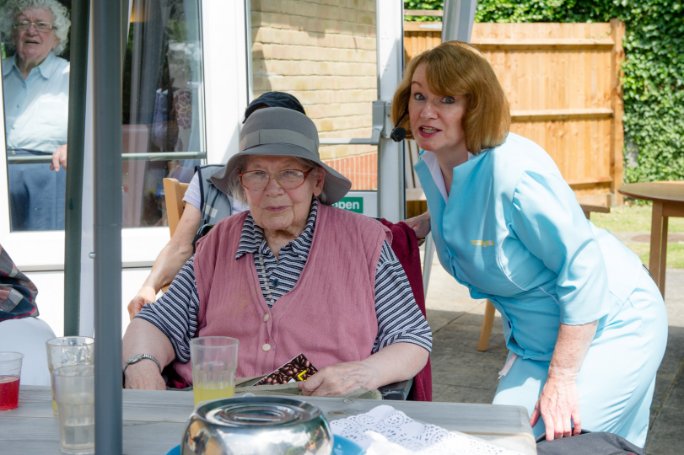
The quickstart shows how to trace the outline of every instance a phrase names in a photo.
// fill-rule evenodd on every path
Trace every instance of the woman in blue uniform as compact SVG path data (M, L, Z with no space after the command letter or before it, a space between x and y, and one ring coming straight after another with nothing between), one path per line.
M427 198L429 212L409 221L420 238L432 231L441 264L457 281L468 287L473 298L489 299L501 313L509 355L493 403L522 405L528 409L537 437L545 433L548 440L576 435L582 430L614 432L642 448L645 444L656 374L666 347L667 321L663 298L637 256L611 235L593 226L585 217L575 197L549 155L534 142L509 132L510 120L509 104L490 65L475 48L459 42L447 42L412 59L394 97L391 114L397 126L404 127L424 151L416 169Z

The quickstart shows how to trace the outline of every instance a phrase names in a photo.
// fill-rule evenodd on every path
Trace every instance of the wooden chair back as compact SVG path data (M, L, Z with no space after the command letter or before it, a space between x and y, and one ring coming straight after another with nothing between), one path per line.
M174 178L163 178L163 185L166 209L167 219L171 236L173 236L184 209L184 205L183 198L189 184L181 182Z
M427 210L427 202L422 188L413 167L419 161L419 149L415 141L411 139L405 139L405 188L406 210L406 218L410 218L419 215Z

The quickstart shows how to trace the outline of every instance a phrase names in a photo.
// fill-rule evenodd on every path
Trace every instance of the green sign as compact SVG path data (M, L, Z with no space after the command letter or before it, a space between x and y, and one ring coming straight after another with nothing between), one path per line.
M347 196L349 197L344 197L339 201L333 204L335 207L346 210L358 213L363 213L363 197L355 197Z

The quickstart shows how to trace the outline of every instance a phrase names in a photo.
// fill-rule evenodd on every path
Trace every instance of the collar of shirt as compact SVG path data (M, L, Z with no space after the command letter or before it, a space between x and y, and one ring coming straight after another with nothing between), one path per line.
M426 150L421 153L421 159L425 161L436 185L445 200L449 199L448 198L446 187L442 173L436 155L432 152ZM468 160L470 160L476 156L471 153L472 152L468 152Z
M250 213L248 213L242 228L239 245L235 257L236 260L247 254L255 254L259 252L263 254L272 254L267 246L262 228L256 225ZM307 256L312 243L315 224L317 217L319 200L314 199L312 203L309 215L304 229L300 235L285 246L283 250L291 249L294 254L305 257Z
M50 52L40 65L33 69L32 69L30 75L35 70L44 79L49 79L56 68L56 61L57 57L54 52ZM8 76L13 70L17 71L17 74L22 74L16 64L16 55L13 55L8 58L2 68L3 74L3 78Z

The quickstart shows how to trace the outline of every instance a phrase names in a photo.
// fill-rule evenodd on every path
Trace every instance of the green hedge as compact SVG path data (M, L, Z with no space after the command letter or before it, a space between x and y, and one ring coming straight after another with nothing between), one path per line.
M623 67L624 121L625 144L625 180L629 182L671 179L684 179L684 51L684 6L681 1L658 0L479 0L477 8L475 22L606 22L615 17L626 23L626 36L623 44L626 58ZM443 9L443 0L412 1L404 0L405 9Z

